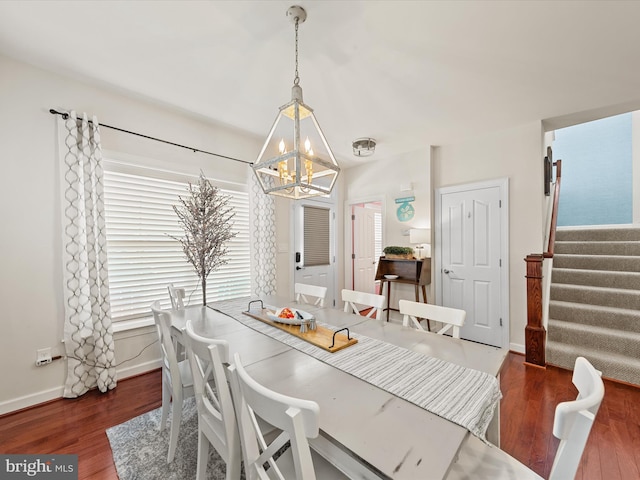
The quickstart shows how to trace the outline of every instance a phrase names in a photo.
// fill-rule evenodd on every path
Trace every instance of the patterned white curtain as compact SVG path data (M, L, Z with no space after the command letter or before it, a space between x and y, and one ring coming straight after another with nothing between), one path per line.
M98 122L95 115L90 123L85 113L80 119L73 110L67 117L59 120L62 211L63 253L63 282L65 315L64 334L67 362L67 376L63 396L72 398L77 397L96 386L103 392L116 387L116 376L113 335L111 321L105 231L102 157Z
M276 252L275 201L273 197L264 193L252 169L249 167L250 185L250 217L251 249L252 293L257 296L264 295L276 295Z

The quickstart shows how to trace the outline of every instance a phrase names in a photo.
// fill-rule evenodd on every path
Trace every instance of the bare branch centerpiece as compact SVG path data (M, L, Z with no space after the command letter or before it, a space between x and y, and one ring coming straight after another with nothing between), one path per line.
M182 238L170 236L181 243L183 251L187 260L194 268L201 282L203 302L206 306L206 280L209 274L228 262L226 258L227 252L226 242L236 236L238 232L232 232L232 220L235 215L229 205L229 196L223 194L200 172L198 183L194 186L190 181L187 188L189 195L185 198L179 196L180 204L172 206L185 233Z

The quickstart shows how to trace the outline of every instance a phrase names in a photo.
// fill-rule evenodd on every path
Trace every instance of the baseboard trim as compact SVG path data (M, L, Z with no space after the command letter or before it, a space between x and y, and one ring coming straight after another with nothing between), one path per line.
M130 377L139 375L162 367L162 359L157 359L140 364L136 365L130 367L117 370L117 376L118 380L123 380Z
M64 389L64 387L61 386L45 390L28 395L5 401L0 404L0 416L1 416L31 407L40 404L52 401L62 397Z
M0 416L2 416L39 405L45 403L62 398L64 391L64 385L56 387L2 402L0 404ZM158 359L129 367L117 370L117 379L120 380L139 375L162 367L162 361Z
M525 346L523 344L511 343L509 345L510 352L511 351L518 353L525 354L526 352Z

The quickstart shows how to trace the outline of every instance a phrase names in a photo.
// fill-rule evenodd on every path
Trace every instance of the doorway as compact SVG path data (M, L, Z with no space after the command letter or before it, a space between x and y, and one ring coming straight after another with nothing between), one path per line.
M509 344L508 245L508 179L491 181L436 189L435 216L438 229L436 237L436 296L440 305L463 309L467 312L465 324L461 331L462 338L499 347Z
M351 236L350 240L351 260L351 281L347 283L348 287L353 290L371 293L379 293L379 283L375 281L375 276L379 259L382 254L382 201L370 201L350 204L351 219L350 226Z
M335 270L335 214L333 205L327 202L308 200L302 200L295 203L294 207L294 246L295 250L294 267L294 282L327 287L327 293L325 299L325 306L335 306Z

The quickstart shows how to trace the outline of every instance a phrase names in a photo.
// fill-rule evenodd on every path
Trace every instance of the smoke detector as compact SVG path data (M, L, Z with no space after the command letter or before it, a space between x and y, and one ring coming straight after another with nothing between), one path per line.
M373 155L375 151L376 144L376 140L371 138L360 138L353 141L352 145L353 149L353 155L360 157L365 157Z

